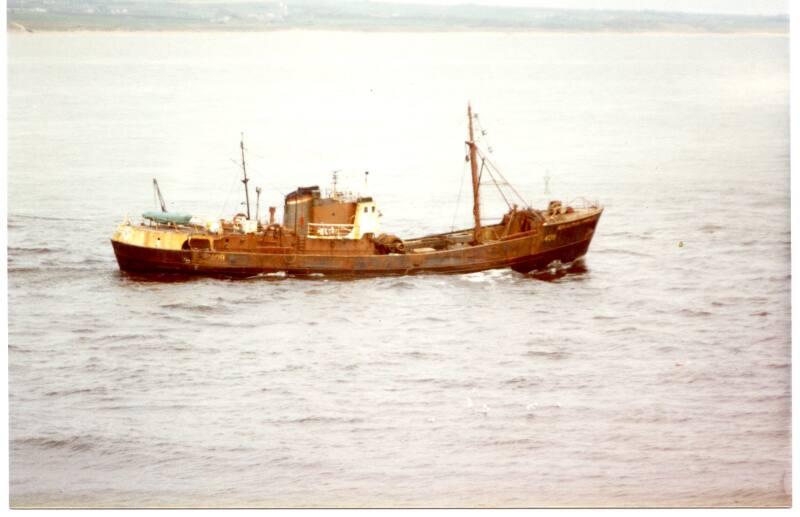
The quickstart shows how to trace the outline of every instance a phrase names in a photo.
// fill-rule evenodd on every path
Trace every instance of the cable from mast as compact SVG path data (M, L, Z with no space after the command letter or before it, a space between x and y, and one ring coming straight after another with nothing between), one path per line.
M229 158L229 161L237 167L237 171L241 169L241 165L240 161L233 158ZM271 189L280 195L280 196L285 197L284 193L275 187L268 185L265 188ZM260 169L256 170L257 176ZM250 168L251 172L253 171L252 166ZM250 152L251 155L255 153ZM248 182L249 180L252 178L248 178Z
M507 205L510 210L512 208L512 204L508 200L499 184L489 168L487 166L485 171L487 171L494 184L504 201ZM481 171L483 171L485 164L485 159L482 159Z
M530 209L530 204L518 193L514 187L505 177L496 165L484 154L478 146L477 150L483 160L485 160L490 167L498 174L503 181L520 201L522 206ZM493 150L487 137L488 131L482 126L477 113L474 115L482 140L486 144L488 152L492 154ZM500 188L498 184L498 189Z
M505 177L502 173L492 161L482 152L478 148L478 152L483 160L498 174L503 181L510 189L514 193L518 200L520 200L521 204L527 208L531 208L528 203L519 193L514 187Z
M486 147L489 153L493 153L493 148L490 143L488 137L487 139L488 132L482 125L476 114L475 119L476 117L476 122L481 136L481 140L486 143Z
M466 176L466 166L469 161L468 147L467 149L467 153L464 160L462 170L461 177L457 199L454 212L453 219L451 225L451 231L455 230L455 224L460 204L460 199L462 194L464 181L464 177Z
M237 181L237 177L233 175L229 188L228 192L225 199L219 212L218 218L223 217L228 202L234 189L235 185ZM236 164L238 165L238 161Z

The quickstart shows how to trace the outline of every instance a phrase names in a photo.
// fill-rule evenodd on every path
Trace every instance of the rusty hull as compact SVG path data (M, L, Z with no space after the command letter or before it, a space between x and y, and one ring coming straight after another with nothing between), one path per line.
M405 241L410 249L404 254L379 254L370 239L349 240L318 240L282 234L284 229L273 228L273 233L269 239L264 235L227 234L220 236L196 235L177 229L153 229L147 226L129 226L128 235L122 225L111 240L120 270L136 273L165 273L230 277L248 277L269 273L284 272L289 275L384 276L432 273L445 274L466 273L508 267L524 273L545 268L554 261L569 263L586 254L603 208L589 208L548 221L540 222L526 231L508 233L508 225L503 223L482 228L483 234L495 237L479 244L464 243L464 236L472 233L472 229ZM425 247L427 243L437 241L456 242L443 249Z

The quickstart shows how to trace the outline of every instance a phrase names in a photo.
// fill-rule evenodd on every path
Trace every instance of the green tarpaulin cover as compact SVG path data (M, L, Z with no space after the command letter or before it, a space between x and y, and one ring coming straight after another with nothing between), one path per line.
M192 216L189 214L174 212L163 212L150 211L142 213L142 216L146 219L159 223L168 224L166 223L183 224L188 224Z

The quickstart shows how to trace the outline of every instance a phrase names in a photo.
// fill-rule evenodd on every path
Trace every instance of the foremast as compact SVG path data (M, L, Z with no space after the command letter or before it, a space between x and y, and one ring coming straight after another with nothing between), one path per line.
M250 212L249 193L248 184L249 180L246 173L246 168L244 147L243 138L243 133L241 133L240 147L241 151L241 162L243 174L243 179L241 180L244 185L245 195L246 200L247 220L250 220Z
M473 127L473 116L470 102L468 105L468 119L469 139L466 143L469 148L469 160L471 168L472 183L473 189L473 204L474 226L473 240L478 245L481 241L481 230L479 181L480 181L477 162L477 148L474 140Z

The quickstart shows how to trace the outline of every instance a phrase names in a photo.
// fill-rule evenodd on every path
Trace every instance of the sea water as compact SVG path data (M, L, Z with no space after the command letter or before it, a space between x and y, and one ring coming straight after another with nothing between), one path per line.
M305 32L254 33L38 33L9 35L9 162L8 195L10 491L12 506L625 506L786 505L791 503L790 410L789 37L756 35ZM261 186L260 217L298 185L328 187L336 170L340 187L374 196L381 211L383 232L409 237L471 226L471 190L464 158L468 100L478 114L477 130L488 155L521 195L508 201L544 207L550 199L598 201L606 208L586 259L566 270L524 276L507 269L462 275L350 280L272 276L241 281L199 278L175 282L148 281L119 273L109 240L117 224L154 208L152 178L157 178L170 209L219 219L245 210L238 145L243 132L251 187ZM507 206L491 185L482 185L485 220L498 220Z

